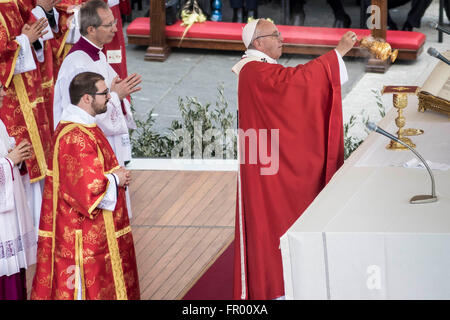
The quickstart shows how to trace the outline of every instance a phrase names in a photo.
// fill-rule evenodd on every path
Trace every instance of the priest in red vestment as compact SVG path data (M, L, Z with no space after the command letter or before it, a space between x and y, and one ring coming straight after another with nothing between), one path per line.
M116 300L140 299L140 292L134 245L125 199L125 190L131 179L130 172L119 166L113 151L101 129L95 124L95 116L105 112L110 95L104 79L100 74L89 72L82 72L72 80L69 89L72 104L65 108L62 118L55 131L53 142L54 147L47 174L40 222L36 272L33 282L31 299L58 299L79 300L86 299Z
M249 23L243 29L243 41L248 49L243 58L231 69L238 75L239 143L240 165L238 175L238 182L235 233L234 299L275 299L284 297L283 273L279 239L304 211L343 163L343 130L341 96L341 83L348 79L343 57L354 45L357 36L352 32L346 32L336 48L304 65L285 67L275 62L282 54L282 37L275 25L263 18Z
M44 18L49 22L46 28L46 33L43 37L39 39L39 43L34 44L37 48L41 47L42 52L38 58L38 64L41 74L41 85L48 119L51 132L53 133L53 106L54 84L56 80L55 70L55 66L57 59L57 55L64 37L65 25L60 25L59 13L55 7L54 8L55 1L51 0L20 0L26 6L32 14L32 16L25 20L32 20Z
M33 156L26 162L30 177L31 183L44 179L46 170L46 157L50 150L49 140L51 136L49 124L44 105L42 90L40 84L41 74L36 65L35 54L32 45L41 35L46 26L44 18L27 27L20 11L21 2L17 2L13 0L0 1L0 80L4 85L6 93L0 113L0 117L7 128L9 134L15 138L18 144L25 139L33 144Z
M40 42L40 38L46 35L47 19L43 18L36 21L30 10L32 4L24 1L6 0L0 2L0 80L5 87L6 95L3 102L3 106L0 110L0 117L7 129L9 135L15 138L17 145L26 140L32 144L33 156L25 161L31 184L29 203L35 222L35 229L37 230L42 199L42 189L47 167L47 160L51 150L51 130L46 110L46 103L41 81L42 77L39 66L38 57L44 50L35 48L35 42Z

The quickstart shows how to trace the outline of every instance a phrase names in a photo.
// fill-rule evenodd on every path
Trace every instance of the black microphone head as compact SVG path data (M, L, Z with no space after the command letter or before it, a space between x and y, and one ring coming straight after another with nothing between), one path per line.
M430 22L430 24L429 24L431 28L436 29L437 29L438 25L438 23L434 22Z
M427 51L428 54L434 57L438 57L439 56L439 52L434 48L433 47L429 47Z
M377 126L372 122L367 122L366 125L367 129L369 129L371 131L375 131L377 128Z

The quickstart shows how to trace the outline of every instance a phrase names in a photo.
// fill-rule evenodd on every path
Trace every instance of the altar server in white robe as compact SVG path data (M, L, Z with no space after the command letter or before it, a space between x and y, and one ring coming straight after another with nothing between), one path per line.
M124 79L120 79L117 74L108 63L102 49L103 45L111 42L117 30L116 26L117 20L115 20L111 10L103 0L91 0L80 8L80 28L81 38L72 48L64 60L60 69L55 87L54 106L54 119L55 127L61 119L62 112L66 106L70 105L69 88L70 83L77 74L88 71L99 73L103 76L110 91L111 98L108 104L106 113L96 116L97 125L102 129L117 157L119 164L123 167L131 158L131 147L128 130L137 128L133 119L128 96L142 88L137 86L141 83L141 75L133 74ZM129 193L127 191L127 207L131 219L131 211Z

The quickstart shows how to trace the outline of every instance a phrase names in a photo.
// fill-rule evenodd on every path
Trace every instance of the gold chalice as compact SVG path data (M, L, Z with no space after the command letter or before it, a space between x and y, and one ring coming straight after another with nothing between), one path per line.
M376 39L370 36L361 38L358 42L360 46L368 49L370 53L371 53L378 59L385 61L390 57L392 64L396 59L398 55L398 49L392 50L392 49L389 43L386 42L382 39Z
M397 133L399 139L408 144L411 140L405 137L408 136L414 136L423 134L425 130L413 128L403 128L405 125L405 119L403 115L403 110L408 104L408 95L416 95L419 87L415 86L384 86L382 90L382 94L393 93L393 105L398 111L398 117L395 121L397 126L399 129ZM399 144L392 141L388 148L391 149L406 149L405 147ZM410 146L413 147L413 143L411 142Z
M396 125L399 129L398 128L397 135L398 139L402 141L414 149L416 146L409 138L405 137L403 126L404 128L406 120L403 114L403 109L407 107L408 101L406 93L394 93L393 96L393 106L398 110L398 116L395 120ZM408 148L403 145L395 141L391 140L389 145L386 146L387 149L402 150Z

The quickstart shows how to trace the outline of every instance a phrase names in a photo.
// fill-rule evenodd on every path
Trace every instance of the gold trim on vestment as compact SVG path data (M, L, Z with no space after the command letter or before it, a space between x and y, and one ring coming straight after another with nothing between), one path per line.
M13 83L14 83L21 110L23 114L24 118L31 141L31 142L35 155L40 171L40 176L29 180L32 183L38 181L44 178L46 173L47 167L44 150L42 144L40 136L39 131L33 111L33 107L37 104L42 97L38 98L32 103L30 103L23 79L20 73L13 76Z
M50 231L38 230L38 235L42 237L53 237L53 232Z
M93 123L95 124L83 124L81 125L80 123L80 126L85 127L92 128L97 127L97 124ZM61 125L62 124L67 124L72 123L74 122L64 120L60 120ZM92 134L89 133L91 137L92 137Z
M63 128L56 139L54 147L53 156L53 198L52 229L52 233L55 234L56 226L56 218L58 198L59 180L59 169L58 152L60 139L68 132L77 126L77 124L72 124L74 125L69 125ZM55 241L55 237L53 235L52 239L51 260L51 264L50 283L53 284L54 262Z
M98 206L105 196L106 195L109 184L109 180L108 180L105 191L104 192L94 203L89 209L88 212L92 220L91 212L92 213L94 209ZM104 170L104 158L99 146L97 146L97 154L102 166ZM93 134L86 129L82 127L79 128L88 135L95 141L96 141L96 139Z
M131 232L131 226L128 226L116 232L115 233L116 238L118 238L130 232Z
M9 40L10 38L10 36L8 27L4 18L1 12L0 13L0 22L5 28L8 38ZM2 2L1 0L0 3L4 3L9 2L11 1Z
M84 272L83 253L82 230L75 230L75 261L76 265L75 272L75 283L74 300L78 300L79 289L81 285L82 295L82 300L86 300L85 289ZM80 283L81 278L81 284Z
M60 46L58 49L56 56L56 58L59 58L60 57L62 52L65 47L66 41L70 31L70 29L68 29L64 35L62 41L62 42Z
M17 61L18 55L20 51L20 46L19 44L14 55L13 62L12 64L10 73L6 82L4 86L7 88L8 88L12 78L14 74L15 68Z
M109 251L110 253L111 263L114 281L117 300L128 300L127 295L123 272L122 263L116 236L112 211L107 210L103 210L103 216L105 224L105 228L106 232Z
M94 217L90 215L97 207L103 199L105 196L107 192L107 190L109 186L109 179L107 182L106 188L104 192L94 203L88 210L91 220Z
M72 48L73 46L73 44L66 44L64 47L63 56L63 58L64 60Z
M120 168L120 164L119 166L117 166L110 170L104 173L106 174L110 174L114 172L115 171Z
M53 86L54 84L53 77L52 79L48 81L41 84L42 88L49 88Z
M10 73L5 84L3 84L7 89L14 74L16 64L18 55L20 51L20 45L18 41L16 40L12 40L17 43L18 46L15 52L11 68ZM8 38L9 41L10 37L10 36L8 28L3 16L0 11L0 22L5 28ZM11 1L7 1L3 2L0 2L0 3L4 3L9 2Z
M102 152L101 151L99 146L97 147L98 151L98 156L101 163L103 167L103 171L104 170L104 157ZM95 140L95 137L91 135L94 140ZM105 175L105 171L102 172L104 172Z

